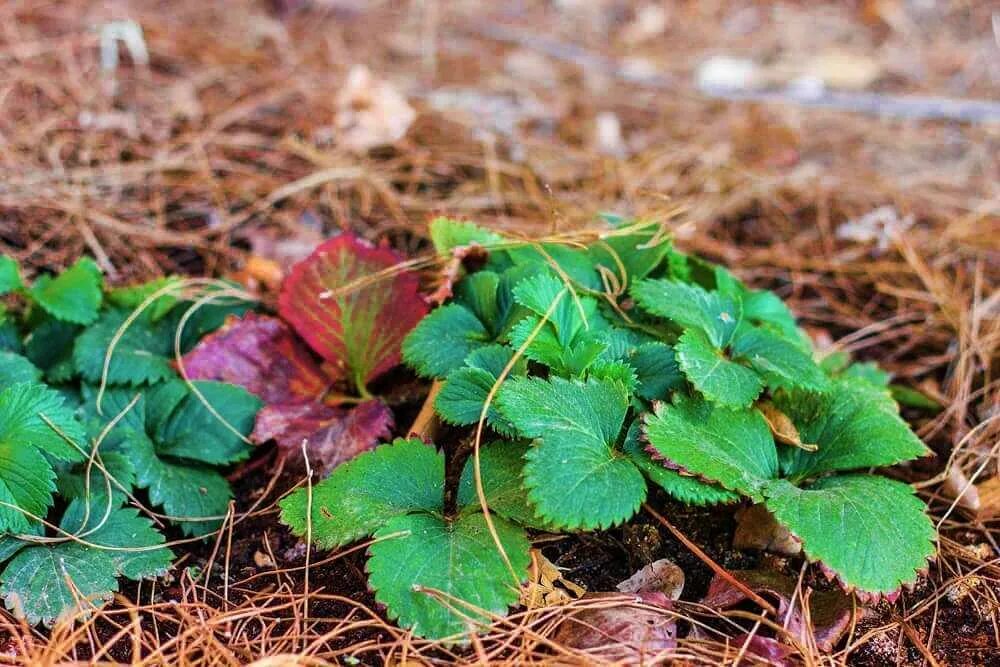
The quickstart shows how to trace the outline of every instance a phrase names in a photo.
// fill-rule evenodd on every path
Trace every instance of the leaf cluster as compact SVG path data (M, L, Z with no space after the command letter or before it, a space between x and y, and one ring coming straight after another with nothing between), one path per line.
M283 501L283 521L327 549L372 535L371 583L393 617L423 635L442 636L458 633L469 618L451 596L496 613L515 597L470 598L460 573L476 570L477 590L492 591L511 583L510 563L494 559L515 532L523 545L527 529L566 531L602 529L625 522L639 510L651 484L687 504L729 503L744 498L764 504L801 540L807 557L821 561L849 588L885 595L912 581L933 551L934 531L922 504L905 484L866 471L923 456L927 450L902 419L878 369L841 360L822 363L786 305L772 292L752 290L723 268L677 251L654 225L622 223L591 244L516 243L466 223L437 220L430 235L443 255L472 242L490 250L486 264L455 283L453 300L429 313L403 341L403 360L420 375L443 382L434 407L443 421L461 427L485 421L488 444L478 450L479 478L485 490L502 486L500 496L485 494L486 505L504 530L495 530L493 549L457 548L462 517L479 516L479 502L464 500L456 516L442 511L445 460L430 446L416 444L383 446L338 469L308 492L302 490ZM779 415L797 434L797 445L776 436L766 416ZM410 563L420 557L428 566L412 572ZM384 466L385 483L367 467ZM454 562L441 559L446 549L457 555ZM446 604L430 588L449 592ZM405 488L413 491L402 502L395 497Z
M247 441L260 402L242 388L219 382L183 382L172 365L176 345L183 353L232 314L246 310L244 305L209 303L193 310L191 301L180 297L171 278L128 288L107 289L94 261L84 258L57 276L44 275L27 285L12 259L0 257L0 293L15 293L23 307L0 314L0 563L0 590L7 607L33 624L72 615L112 597L119 577L135 579L163 574L174 559L161 530L171 524L187 535L203 535L217 528L232 494L218 467L244 459L250 452Z

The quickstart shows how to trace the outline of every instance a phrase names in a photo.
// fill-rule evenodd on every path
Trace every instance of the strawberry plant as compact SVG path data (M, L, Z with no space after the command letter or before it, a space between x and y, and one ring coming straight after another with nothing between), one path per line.
M451 267L445 291L453 297L421 319L401 344L403 360L418 374L442 383L433 405L442 421L455 426L443 448L412 439L377 446L336 469L324 480L294 492L282 501L282 521L322 548L334 548L370 537L369 582L391 617L420 635L458 640L515 604L526 575L531 531L601 530L632 518L646 499L650 483L687 504L762 503L801 541L806 555L860 594L890 596L914 580L934 551L934 528L909 486L872 471L925 455L927 450L899 415L884 374L872 365L854 365L838 354L822 360L783 302L772 292L751 290L725 269L678 251L653 226L610 220L614 227L593 243L520 243L472 225L441 219L431 224L431 237L440 256ZM350 344L331 333L348 329L324 323L349 311L342 302L326 309L321 299L308 313L284 314L296 327L315 326L304 339L353 381L363 398L370 375L395 360L378 345L366 363L351 357ZM299 270L293 284L310 275L310 296L357 272ZM460 259L486 256L462 272ZM362 329L379 318L367 311Z
M204 334L220 326L226 316L246 311L246 303L222 299L233 291L222 285L203 290L196 302L176 278L127 288L107 289L96 263L85 257L57 276L43 275L27 285L13 259L3 256L0 260L0 294L16 294L6 301L16 308L0 310L0 564L0 589L7 607L33 624L72 615L110 598L122 577L135 580L164 573L174 558L161 530L172 525L185 535L200 536L217 529L228 509L232 491L218 468L246 458L250 452L248 439L260 401L241 387L212 381L185 382L173 367L175 350L188 351Z

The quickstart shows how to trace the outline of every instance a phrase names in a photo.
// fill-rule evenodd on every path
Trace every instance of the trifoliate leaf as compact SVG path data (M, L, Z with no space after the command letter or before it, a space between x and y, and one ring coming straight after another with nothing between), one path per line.
M147 395L147 406L174 405L170 411L147 410L147 429L155 442L158 454L216 465L236 462L249 456L250 448L245 439L253 430L256 414L262 404L259 399L241 387L225 383L201 380L191 382L194 390L190 390L180 379L155 386Z
M472 311L459 304L449 304L438 308L422 319L404 341L402 347L403 358L420 376L444 378L452 371L461 367L469 353L487 343L490 337L485 327Z
M673 405L657 404L654 414L646 415L645 432L651 447L660 455L690 472L716 482L727 489L740 492L759 500L761 491L768 481L778 475L778 460L776 448L767 423L756 410L733 410L698 399L679 398Z
M530 546L523 530L498 517L493 517L493 526L510 564L503 559L481 513L467 514L448 522L436 516L420 513L393 517L376 532L368 563L369 580L377 601L385 605L389 616L421 636L439 639L453 636L461 642L463 633L476 630L492 621L486 614L504 614L519 598L519 585L526 579Z
M161 327L153 325L147 316L139 316L122 330L130 312L115 310L106 310L97 321L76 338L73 354L73 359L76 369L86 381L97 384L101 382L109 348L122 331L112 349L106 377L107 383L131 385L151 384L176 376L171 364L173 356L173 338Z
M729 344L742 318L741 302L731 297L717 292L710 292L698 286L674 281L648 279L637 282L630 292L642 308L654 315L666 318L687 329L693 329L703 333L708 341L716 348L723 348Z
M310 352L285 323L274 317L249 313L242 318L230 318L222 328L202 339L181 361L189 379L213 380L234 384L244 388L267 403L282 403L297 399L319 399L332 383L314 360Z
M528 462L525 468L525 485L540 517L562 528L592 528L607 527L621 522L633 515L645 497L646 487L641 473L622 453L614 449L628 406L628 396L623 386L617 383L589 380L585 383L556 378L547 381L536 378L513 378L499 395L499 409L525 437L538 439L527 455Z
M140 515L136 508L117 508L92 500L89 505L83 499L76 499L69 504L60 524L61 530L76 536L89 545L104 547L114 563L117 573L133 580L161 575L167 571L174 556L169 549L163 546L164 538L154 527L149 519Z
M69 322L86 325L94 321L97 317L102 300L101 290L103 281L100 269L94 261L84 256L56 277L44 275L36 279L30 291L31 296L37 304L54 317Z
M622 449L637 467L652 481L673 497L682 502L693 505L706 505L737 502L740 498L738 494L690 475L683 475L678 471L666 467L663 462L654 460L640 440L640 427L638 419L630 428Z
M562 347L568 347L582 330L593 328L598 318L596 300L591 297L572 294L567 286L560 279L549 273L544 272L521 281L514 289L515 301L540 317L544 316L554 303L558 303L548 318L548 323L553 329Z
M305 443L310 465L320 477L324 477L341 464L373 448L380 442L390 437L394 423L392 411L381 400L373 399L361 403L349 409L329 406L317 401L292 401L267 405L258 412L253 438L258 444L274 439L282 451L296 460L302 459L302 448Z
M846 586L870 593L888 594L897 591L902 584L912 582L934 552L935 531L922 503L905 484L879 476L861 475L823 477L806 490L797 488L785 480L774 481L765 488L766 505L802 542L806 556L820 561L839 576Z
M724 352L714 346L702 332L696 329L689 329L683 333L675 346L675 350L680 367L690 382L708 399L728 407L739 408L747 407L757 398L763 387L759 376L752 370L727 358Z
M154 506L162 507L164 513L188 535L204 535L217 529L221 524L232 496L229 485L224 477L208 466L182 463L158 456L151 440L143 433L132 432L124 440L124 446L131 456L136 475L137 486L148 490L149 499Z
M766 329L757 327L741 327L737 332L731 345L731 353L734 358L745 361L762 377L770 388L802 388L817 391L825 389L828 383L827 378L821 369L806 352L781 336Z
M8 351L0 350L0 387L21 382L35 382L41 380L42 372L24 356Z
M459 425L469 425L478 423L485 403L503 370L513 357L513 349L498 345L491 345L474 351L469 355L465 367L457 369L449 374L435 402L435 408L443 420L449 423ZM497 432L506 435L512 435L514 431L513 427L497 408L494 400L487 411L487 421ZM511 375L523 374L526 365L520 360L511 371Z
M399 440L391 444L383 445L361 455L335 469L329 477L309 489L301 488L281 501L281 519L296 535L305 536L310 528L312 541L322 548L329 549L344 545L369 535L394 517L420 510L432 512L441 510L444 479L444 457L432 447L417 439ZM311 519L307 519L308 507L312 507Z
M96 549L74 542L63 542L55 545L38 545L21 549L0 575L0 592L8 609L31 625L42 623L51 626L57 619L70 618L110 600L117 587L116 568L109 551ZM72 588L67 584L68 580L73 582Z
M776 393L774 404L792 419L803 441L817 445L817 451L809 452L793 448L782 448L782 468L784 473L794 480L801 480L829 471L857 469L890 465L926 455L929 451L894 410L894 406L873 395L877 390L866 383L855 381L837 381L828 393L816 394L801 391Z
M536 514L534 507L529 504L524 487L523 471L528 445L523 442L496 441L480 448L479 455L480 475L488 506L491 512L517 524L542 530L547 530L552 527ZM458 503L468 511L477 511L480 505L475 483L474 459L470 456L463 471L458 492Z
M17 262L11 257L5 255L0 257L0 295L15 291L22 289L24 285Z
M427 307L419 292L419 279L415 272L403 269L393 269L402 259L388 248L376 248L347 232L322 244L306 259L294 266L283 285L278 304L280 314L315 351L328 361L339 376L351 380L360 391L371 381L400 362L400 347L405 337L427 313Z
M503 237L491 231L466 221L458 221L442 217L434 219L430 224L429 232L432 242L438 254L449 254L454 248L468 245L475 243L487 247L503 242Z
M55 383L66 382L74 377L76 370L73 360L74 341L82 328L77 325L50 317L46 317L30 332L25 341L25 354L33 364L44 371L47 381Z

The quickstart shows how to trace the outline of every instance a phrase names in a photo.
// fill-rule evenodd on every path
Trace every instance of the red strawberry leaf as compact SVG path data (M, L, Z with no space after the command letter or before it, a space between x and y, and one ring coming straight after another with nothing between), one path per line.
M202 339L195 348L182 358L184 370L190 378L223 381L241 386L268 403L322 398L332 382L316 362L308 348L298 339L284 322L273 317L249 313L242 318L230 317L222 328Z
M400 263L400 257L387 247L376 248L348 232L322 243L308 258L294 266L283 284L278 305L279 313L317 353L329 362L338 379L347 378L366 396L368 383L400 362L400 347L403 339L428 311L427 303L420 297L418 276L413 271L389 269Z
M324 477L338 465L374 447L379 441L390 437L393 424L393 416L388 407L379 400L368 400L349 410L329 406L314 401L277 403L265 406L258 414L253 437L259 442L274 439L281 450L293 457L299 455L304 440L312 468Z

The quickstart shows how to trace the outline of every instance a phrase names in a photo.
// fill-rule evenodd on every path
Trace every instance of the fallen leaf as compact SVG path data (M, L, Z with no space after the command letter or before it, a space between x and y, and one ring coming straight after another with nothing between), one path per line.
M838 590L825 591L812 591L809 595L809 622L817 647L824 652L831 651L850 624L853 611L852 599ZM730 571L730 574L756 593L771 597L778 602L778 618L787 619L786 628L792 636L801 637L807 626L801 608L801 597L796 598L795 607L789 615L788 610L797 587L797 581L780 573L763 570ZM716 610L728 609L744 601L747 595L722 577L717 576L712 579L707 593L700 603L707 607Z
M751 636L745 633L733 637L730 642L730 646L744 651L744 658L738 663L737 667L756 665L760 664L758 660L748 659L748 655L765 660L766 664L776 667L785 667L799 663L788 660L795 652L793 648L774 639L757 634Z
M661 592L671 600L679 599L685 585L685 576L683 570L670 560L665 558L653 562L640 569L627 579L617 585L617 589L622 593Z
M340 145L350 150L361 153L377 147L391 144L402 138L416 117L416 113L401 93L387 81L377 79L368 68L362 65L355 65L349 71L344 85L337 95L336 102L337 109L336 126Z
M812 452L818 449L816 444L802 442L799 432L790 418L770 401L765 400L756 402L755 406L765 419L772 433L779 442Z
M587 652L588 656L605 661L615 661L625 664L659 664L665 653L677 647L676 616L669 611L673 603L662 592L636 593L632 599L623 599L619 593L599 593L586 595L583 599L592 604L570 611L556 630L553 641L566 647Z
M762 504L757 504L738 510L736 514L737 525L733 536L733 547L737 549L759 549L782 555L793 556L801 553L802 543L787 528L778 522L770 511Z
M182 358L183 368L190 379L216 380L241 386L268 403L321 398L330 386L331 381L316 362L308 349L280 319L248 312L243 318L230 317L222 328L202 339L197 346Z
M1000 516L1000 476L995 476L976 485L979 502L978 518L982 519L986 519Z
M377 248L348 232L320 244L308 258L294 266L283 285L278 304L279 313L313 349L328 362L337 379L346 378L364 395L368 383L400 362L400 347L403 339L428 311L427 303L420 297L418 276L412 271L394 268L402 261L394 251L383 247Z
M520 602L524 607L535 608L564 604L573 601L586 593L586 589L564 578L561 571L537 549L531 549L531 567L528 581L522 588Z
M969 479L958 466L952 465L947 476L940 487L942 492L947 498L955 499L958 506L976 513L981 509L981 500L978 488Z
M274 439L281 450L294 459L300 456L302 445L305 441L311 467L321 476L325 476L337 466L374 447L379 441L390 437L394 422L391 410L379 400L368 400L349 410L330 406L315 401L268 404L258 412L253 438L259 443Z

